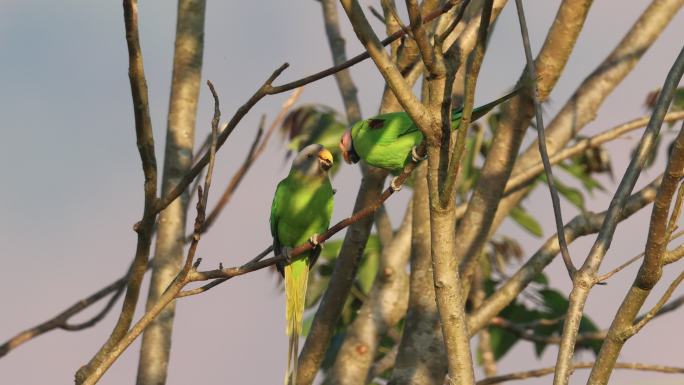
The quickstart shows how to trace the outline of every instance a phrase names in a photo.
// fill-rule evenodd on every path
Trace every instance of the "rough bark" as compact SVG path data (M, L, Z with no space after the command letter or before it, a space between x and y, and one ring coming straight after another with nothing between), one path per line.
M327 384L344 385L364 384L377 353L381 337L402 318L406 311L408 276L406 266L410 252L411 241L412 209L409 207L400 228L388 246L383 249L377 275L368 296L351 325L347 329L346 337L337 354L335 362L329 371Z
M328 288L324 294L315 316L309 333L299 358L297 385L311 385L322 362L340 315L353 281L359 261L365 247L373 222L373 216L368 216L348 227ZM375 203L381 194L386 172L374 169L366 171L362 180L354 207L355 212Z
M404 331L399 345L397 357L389 384L394 385L441 385L447 372L446 354L439 320L439 316L436 303L432 267L429 214L427 183L427 164L422 164L414 172L413 228L412 229L408 312L406 316Z

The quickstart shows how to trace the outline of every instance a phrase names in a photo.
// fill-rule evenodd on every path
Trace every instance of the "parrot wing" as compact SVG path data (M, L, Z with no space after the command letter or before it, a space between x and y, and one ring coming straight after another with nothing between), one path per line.
M283 208L283 202L288 192L287 182L284 178L277 186L272 203L270 217L270 228L273 239L273 250L275 255L279 255L280 251L281 245L277 230L282 208ZM282 263L278 263L276 266L281 275L284 275L284 267Z
M516 95L521 91L522 87L518 87L509 93L491 102L481 106L474 108L472 114L471 118L471 122L474 122L489 112L495 107L511 98ZM452 117L451 115L453 130L457 127L459 122L462 117L463 111L463 106L452 109Z
M377 143L390 143L395 141L399 138L417 131L418 129L406 112L394 112L379 115L365 120L359 128L360 137L370 139Z

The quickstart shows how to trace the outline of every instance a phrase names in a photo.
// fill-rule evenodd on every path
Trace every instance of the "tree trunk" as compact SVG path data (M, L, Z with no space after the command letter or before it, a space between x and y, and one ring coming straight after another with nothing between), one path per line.
M201 75L204 29L205 0L179 0L178 9L173 76L171 90L162 187L163 194L178 184L191 167L194 142L195 123ZM187 191L168 206L160 215L157 234L156 246L147 305L147 311L153 306L177 274L183 259L183 252L186 224L186 208L189 197ZM170 352L175 305L175 301L168 305L144 333L138 369L137 385L160 385L165 383Z

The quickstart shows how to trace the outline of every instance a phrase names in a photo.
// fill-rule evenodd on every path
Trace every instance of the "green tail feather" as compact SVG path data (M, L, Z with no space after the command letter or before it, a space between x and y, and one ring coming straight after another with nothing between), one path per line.
M304 309L309 269L307 259L300 259L284 267L284 273L286 300L286 317L287 327L286 331L289 337L288 360L288 364L284 383L292 385L296 384L298 364L299 339L302 329Z
M495 107L500 104L506 101L516 95L520 92L522 88L518 87L509 93L491 102L481 106L474 108L472 114L471 118L471 122L474 122L489 112ZM457 128L459 124L462 117L463 111L463 107L452 110L452 123L453 129Z

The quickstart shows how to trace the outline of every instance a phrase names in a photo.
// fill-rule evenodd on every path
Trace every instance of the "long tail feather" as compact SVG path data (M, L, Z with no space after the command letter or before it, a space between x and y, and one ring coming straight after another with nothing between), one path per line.
M308 276L308 261L305 259L295 261L289 265L285 266L284 273L285 282L287 333L289 337L288 358L288 364L285 379L285 385L292 385L296 384L297 373L298 365L299 339L302 329L303 317Z
M485 115L495 107L500 104L506 101L519 93L522 87L518 87L509 93L491 102L481 106L474 108L472 114L471 118L471 122L473 122ZM452 110L452 120L460 120L462 116L463 111L463 107Z

